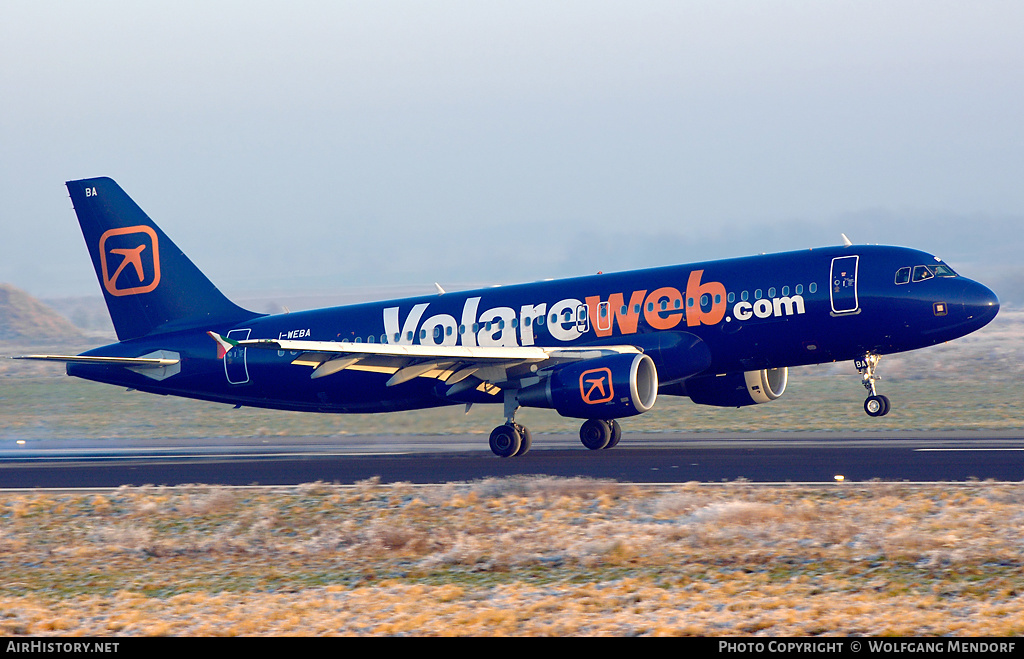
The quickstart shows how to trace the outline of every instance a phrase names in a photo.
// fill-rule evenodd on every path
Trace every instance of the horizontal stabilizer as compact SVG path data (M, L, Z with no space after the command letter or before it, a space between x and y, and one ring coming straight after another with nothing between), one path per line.
M116 365L137 368L160 368L178 364L180 360L176 358L142 358L83 356L51 355L26 355L10 357L11 359L34 360L52 361L68 363L75 363L109 365Z

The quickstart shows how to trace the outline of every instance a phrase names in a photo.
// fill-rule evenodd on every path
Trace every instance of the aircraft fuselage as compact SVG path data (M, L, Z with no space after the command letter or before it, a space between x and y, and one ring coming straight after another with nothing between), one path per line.
M855 359L867 353L888 354L921 348L958 338L990 322L999 306L986 287L960 276L934 276L898 284L895 276L902 268L945 265L925 252L900 247L855 246L825 248L540 282L257 317L242 323L208 328L232 338L329 341L370 344L559 347L636 344L654 359L663 389L694 375L748 371ZM420 377L393 388L384 385L393 370L368 364L352 367L328 377L311 380L309 369L296 369L292 352L237 348L219 360L206 333L192 331L126 341L90 351L85 355L136 356L163 349L181 354L181 374L162 381L123 368L69 363L70 375L145 390L250 406L326 412L380 412L466 402L502 402L500 396L477 391L451 399L438 389L438 378ZM695 373L695 343L706 348L708 363Z

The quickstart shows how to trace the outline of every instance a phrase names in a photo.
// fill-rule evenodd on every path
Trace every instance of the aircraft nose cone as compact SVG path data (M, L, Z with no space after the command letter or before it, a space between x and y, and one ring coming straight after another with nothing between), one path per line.
M997 314L1000 308L999 301L995 293L985 286L977 282L970 281L964 290L963 295L964 310L967 318L976 322L979 328L989 323Z

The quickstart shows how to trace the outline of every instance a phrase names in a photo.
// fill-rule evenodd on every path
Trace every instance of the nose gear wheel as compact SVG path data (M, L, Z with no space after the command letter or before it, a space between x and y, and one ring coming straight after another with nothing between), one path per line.
M855 365L862 376L862 383L869 394L864 404L864 409L867 415L874 417L886 416L891 408L891 403L886 396L878 394L875 385L877 377L875 372L882 355L872 353L867 353L862 357L855 360Z

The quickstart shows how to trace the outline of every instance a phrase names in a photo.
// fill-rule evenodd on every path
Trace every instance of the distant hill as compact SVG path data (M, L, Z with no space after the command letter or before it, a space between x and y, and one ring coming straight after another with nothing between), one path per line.
M0 283L0 341L7 342L38 343L58 340L63 343L71 343L84 339L82 332L69 321L52 309L23 291L5 283Z

